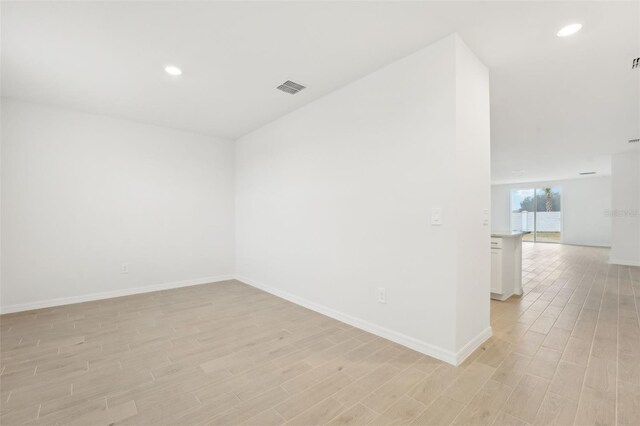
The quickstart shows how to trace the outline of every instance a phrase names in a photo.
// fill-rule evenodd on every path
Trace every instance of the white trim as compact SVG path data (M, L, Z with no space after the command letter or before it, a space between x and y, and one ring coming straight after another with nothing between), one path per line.
M606 248L611 248L611 247L610 243L580 243L568 242L564 242L563 245L568 245L572 246L585 247Z
M636 260L627 260L615 258L610 258L609 261L610 264L622 265L627 266L640 266L640 261Z
M243 276L236 276L237 280L286 300L332 318L417 351L424 354L456 366L463 362L469 355L487 339L491 336L491 327L486 329L464 346L461 350L456 353L386 328L365 320L337 311L333 309L299 297L290 293L275 288Z
M500 301L504 301L514 295L514 293L513 291L505 293L499 293L491 291L491 299L497 300Z
M152 285L129 288L78 296L65 297L11 305L0 307L0 314L4 314L58 306L85 302L112 298L171 289L184 287L218 282L233 279L235 276L230 274L221 276L209 277Z
M492 328L489 326L472 339L461 349L457 352L456 357L456 362L454 365L458 366L479 347L487 340L492 337Z

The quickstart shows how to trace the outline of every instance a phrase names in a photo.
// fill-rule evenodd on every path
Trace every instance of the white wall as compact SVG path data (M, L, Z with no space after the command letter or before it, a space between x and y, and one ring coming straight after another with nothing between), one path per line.
M237 273L238 279L450 362L456 362L489 334L489 228L482 226L481 210L489 207L489 131L488 72L454 35L365 77L238 140L236 149ZM442 207L443 226L429 226L432 207ZM377 303L377 288L387 289L387 304ZM478 210L470 216L467 194ZM458 307L468 307L472 299L473 309L459 312Z
M456 47L456 168L448 174L454 173L457 180L457 185L453 194L456 203L457 221L456 237L457 251L457 270L456 347L460 350L489 327L490 300L487 296L490 285L490 230L488 216L490 208L490 114L489 71L459 38Z
M2 99L2 266L1 305L4 312L191 283L213 281L231 276L234 272L234 145L228 141L160 127ZM129 273L121 274L121 265L129 264Z
M616 264L640 266L640 151L636 150L618 154L612 156L612 198L611 213L612 227L612 240L610 256L610 262Z
M611 222L608 212L611 207L611 178L607 176L565 180L499 185L493 185L491 190L492 196L492 229L496 231L510 230L510 189L537 188L556 186L561 188L562 232L562 242L566 244L597 246L611 246Z

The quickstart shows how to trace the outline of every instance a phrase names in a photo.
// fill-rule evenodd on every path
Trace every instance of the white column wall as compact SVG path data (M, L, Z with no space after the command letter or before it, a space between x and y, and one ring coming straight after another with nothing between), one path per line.
M482 225L482 208L489 208L489 132L488 73L455 34L381 69L236 141L237 276L240 280L454 364L489 335L489 228ZM432 208L442 208L442 226L430 225ZM465 198L471 190L479 208L470 213ZM386 288L387 304L377 302L378 288Z

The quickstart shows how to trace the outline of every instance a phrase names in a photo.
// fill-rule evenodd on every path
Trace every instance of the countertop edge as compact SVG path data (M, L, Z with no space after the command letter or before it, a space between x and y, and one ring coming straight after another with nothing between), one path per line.
M491 237L498 238L511 238L520 237L524 235L526 233L517 231L513 231L511 232L493 232L491 233Z

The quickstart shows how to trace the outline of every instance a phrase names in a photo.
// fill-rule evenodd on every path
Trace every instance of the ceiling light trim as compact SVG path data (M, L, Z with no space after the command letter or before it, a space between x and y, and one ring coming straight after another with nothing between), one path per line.
M164 68L165 72L170 75L176 77L182 75L182 70L178 67L174 65L166 65Z
M557 32L557 36L560 37L567 37L575 34L581 30L582 28L582 24L578 23L574 23L567 25L562 28Z

